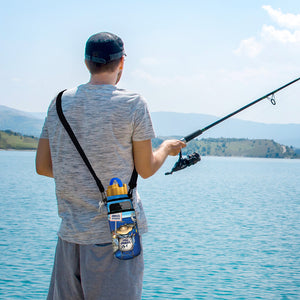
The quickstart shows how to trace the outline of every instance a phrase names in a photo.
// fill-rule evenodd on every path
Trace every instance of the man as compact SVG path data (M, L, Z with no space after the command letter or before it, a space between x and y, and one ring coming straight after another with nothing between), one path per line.
M111 240L106 211L99 212L98 204L101 197L97 185L61 123L56 112L56 98L50 105L39 142L36 157L36 169L38 174L55 178L58 211L61 221L52 276L48 295L48 299L103 299L110 300L117 299L132 300L141 298L143 274L143 254L129 260L119 260L113 256ZM146 102L140 95L115 87L122 75L125 54L122 40L114 34L103 32L91 36L86 43L85 56L85 63L91 75L89 82L64 92L62 98L62 110L92 166L106 189L111 178L118 177L125 183L129 182L134 166L141 177L145 178L150 177L161 167L168 155L177 155L185 144L177 140L167 140L153 153L150 140L155 136ZM147 225L141 201L135 188L133 195L133 202L137 217L138 226L140 234L147 232Z

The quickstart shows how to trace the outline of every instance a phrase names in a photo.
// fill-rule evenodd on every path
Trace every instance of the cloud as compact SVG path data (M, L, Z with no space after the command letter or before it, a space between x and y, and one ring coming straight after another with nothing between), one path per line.
M137 69L131 72L131 76L135 77L135 78L144 80L152 84L161 86L165 86L169 85L173 81L171 78L162 76L154 76L151 74L141 69Z
M238 55L245 55L252 58L256 56L261 52L263 47L261 43L258 42L255 38L256 37L250 37L250 38L242 40L239 45L238 49L234 50L234 53Z
M132 71L130 75L137 80L138 79L140 79L149 83L155 86L165 87L168 86L172 87L173 86L180 86L185 85L189 86L197 83L205 78L205 74L192 74L189 76L183 75L165 76L163 75L159 76L156 74L151 74L151 73L141 69L136 69Z
M262 40L269 41L277 41L281 43L299 43L300 41L300 30L299 30L292 32L286 29L280 30L279 30L272 26L264 25L263 25L261 33Z
M12 83L13 82L17 82L17 83L22 81L22 79L18 77L15 77L11 78Z
M268 49L285 45L292 44L300 47L300 14L297 15L289 13L283 14L280 9L276 10L268 5L264 5L262 8L266 10L270 17L280 26L285 29L278 29L271 25L263 24L260 34L256 37L252 37L241 40L239 47L233 51L236 55L246 56L252 58L257 57L264 49Z
M286 28L293 29L300 29L300 14L294 15L296 14L288 13L284 14L280 9L276 10L274 9L269 5L266 5L262 6L262 8L267 11L270 17L279 25Z
M140 60L140 61L142 65L147 66L156 66L160 64L160 61L159 63L158 59L151 57L145 57Z

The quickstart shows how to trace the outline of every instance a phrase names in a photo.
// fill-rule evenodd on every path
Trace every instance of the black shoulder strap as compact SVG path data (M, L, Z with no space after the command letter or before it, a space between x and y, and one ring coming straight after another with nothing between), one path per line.
M105 194L105 190L100 180L97 176L88 159L85 154L74 133L68 122L65 117L62 110L61 99L62 95L65 90L62 90L58 95L56 101L56 107L57 113L64 127L68 133L71 139L82 158L92 175L95 180L98 187L102 195L102 196L106 198ZM132 192L135 187L136 187L137 183L138 174L135 168L135 166L129 183L129 188L130 188L128 193L130 197L132 196Z
M102 193L106 192L100 180L97 176L90 163L84 152L75 135L73 131L65 117L62 110L61 99L62 95L65 90L59 93L56 100L56 107L58 115L64 127L68 133L71 139L78 151L82 158L92 175L95 180L98 187L101 193Z

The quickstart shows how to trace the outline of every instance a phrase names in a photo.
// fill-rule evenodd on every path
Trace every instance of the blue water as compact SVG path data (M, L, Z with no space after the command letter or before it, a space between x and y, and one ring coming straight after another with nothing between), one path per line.
M139 179L139 190L142 197L149 224L149 233L143 237L145 260L145 269L143 299L300 299L300 160L228 158L203 157L199 164L169 176L163 174L172 167L174 160L169 158L166 164L153 178L145 180ZM56 232L59 226L53 180L35 175L34 166L35 152L0 151L0 280L0 299L45 299L51 274L56 241Z

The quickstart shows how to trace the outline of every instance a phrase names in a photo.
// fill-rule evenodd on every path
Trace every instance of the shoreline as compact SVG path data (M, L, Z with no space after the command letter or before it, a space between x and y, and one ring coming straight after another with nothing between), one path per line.
M35 152L38 150L36 149L12 149L14 148L6 149L1 149L0 147L0 151L12 151L10 152L15 151L30 152Z

